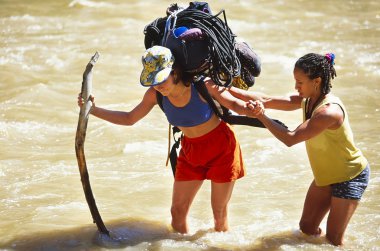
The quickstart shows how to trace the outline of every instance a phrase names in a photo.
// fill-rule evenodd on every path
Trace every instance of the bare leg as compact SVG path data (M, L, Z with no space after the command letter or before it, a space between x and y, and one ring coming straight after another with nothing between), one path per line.
M343 198L332 197L331 202L331 207L327 222L327 231L326 236L329 241L334 245L343 245L343 239L345 231L350 220L358 205L359 201L357 200L341 199Z
M331 190L330 186L324 186L320 187L316 186L315 181L313 181L310 186L305 199L303 211L301 219L299 225L302 232L309 235L321 235L321 230L319 226L324 217L330 208L331 198Z
M171 207L172 223L171 222L173 228L180 233L188 233L188 227L186 219L191 205L196 194L204 181L196 180L193 181L175 181L173 186L172 205Z
M229 227L228 226L228 203L231 197L235 181L232 182L222 183L218 183L212 182L211 201L213 211L215 228L216 231L227 231Z

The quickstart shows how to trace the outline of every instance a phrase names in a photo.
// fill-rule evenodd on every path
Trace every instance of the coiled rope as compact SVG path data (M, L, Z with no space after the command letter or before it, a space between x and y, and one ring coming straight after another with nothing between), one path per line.
M160 29L160 34L163 34L161 42L166 40L166 37L169 31L166 29L172 29L183 26L190 28L199 28L203 33L207 41L209 53L209 58L207 59L209 62L209 67L197 74L203 74L209 77L217 84L221 86L230 86L234 77L240 76L241 65L235 51L235 37L228 25L226 17L225 10L221 10L217 15L212 15L196 9L191 9L187 8L173 13L165 18L160 18L151 23L155 26ZM218 16L223 13L224 22ZM160 27L165 27L163 32ZM173 20L174 23L169 23Z

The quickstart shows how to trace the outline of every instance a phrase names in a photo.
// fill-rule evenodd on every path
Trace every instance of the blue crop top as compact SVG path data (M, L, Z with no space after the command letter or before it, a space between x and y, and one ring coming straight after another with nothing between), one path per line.
M162 103L164 112L170 124L175 125L173 126L190 127L195 126L204 123L210 119L213 115L213 111L209 104L201 99L193 83L190 85L191 91L191 97L189 103L182 107L177 107L172 104L166 96L163 97Z

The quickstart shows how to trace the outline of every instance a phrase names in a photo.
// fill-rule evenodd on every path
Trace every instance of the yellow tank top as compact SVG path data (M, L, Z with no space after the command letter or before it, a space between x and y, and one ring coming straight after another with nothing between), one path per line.
M354 178L364 170L368 163L361 151L355 146L352 131L349 124L348 115L344 106L340 99L330 94L314 109L314 111L324 105L331 103L338 104L344 112L344 121L340 128L333 130L327 129L318 135L306 141L306 148L310 163L314 176L315 181L318 186L325 186L330 184L343 182ZM308 99L304 99L302 103L303 116L303 120L306 121L306 108Z

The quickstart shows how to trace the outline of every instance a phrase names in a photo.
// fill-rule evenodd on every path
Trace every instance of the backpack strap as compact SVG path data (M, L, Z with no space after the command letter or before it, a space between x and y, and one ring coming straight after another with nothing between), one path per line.
M266 128L264 124L258 119L240 115L233 115L230 110L225 107L221 106L222 113L219 109L218 109L213 99L209 93L205 85L204 81L205 77L201 76L201 77L194 81L194 85L203 98L206 100L214 111L216 115L217 115L223 120L227 123L231 124L232 125L245 125L262 128ZM282 122L278 120L274 119L273 118L274 121L283 126L287 128L287 126Z
M163 111L164 111L163 106L163 96L160 92L156 91L156 97L157 103L161 109Z
M170 162L173 174L174 177L175 175L177 160L177 151L179 148L181 140L183 136L182 131L176 126L172 126L172 133L174 141L174 142L172 146L168 157L169 157ZM160 92L156 91L156 99L158 104L162 111L164 111L162 101L163 103L163 96ZM170 133L169 135L169 143L170 141Z
M178 127L174 126L173 125L172 130L174 142L173 144L169 155L171 167L172 168L173 176L175 176L177 161L177 150L179 149L180 143L183 137L183 133L182 132ZM179 135L176 139L176 134L177 136L179 133Z
M207 89L204 82L205 77L203 76L201 76L194 81L194 85L199 94L206 100L213 110L215 114L221 118L223 118L223 115L216 105L213 98L212 98Z

